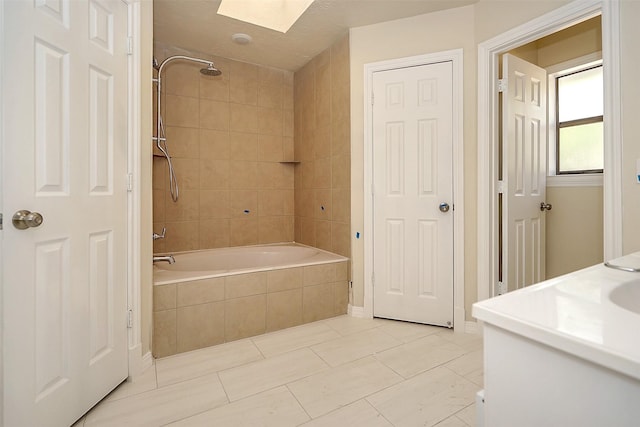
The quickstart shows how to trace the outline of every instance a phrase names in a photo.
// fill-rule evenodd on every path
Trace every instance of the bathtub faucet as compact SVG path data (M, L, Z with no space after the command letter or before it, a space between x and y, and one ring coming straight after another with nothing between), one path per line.
M171 255L167 255L169 256L153 256L153 263L158 262L167 262L170 264L174 264L175 262L175 260L173 256Z

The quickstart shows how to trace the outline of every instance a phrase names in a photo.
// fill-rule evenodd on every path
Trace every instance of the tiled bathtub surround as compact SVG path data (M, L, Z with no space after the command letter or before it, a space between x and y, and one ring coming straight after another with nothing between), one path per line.
M295 156L300 162L295 169L295 241L350 257L350 221L351 215L350 202L351 198L350 125L350 92L349 37L347 36L317 56L295 74L294 102L295 106Z
M154 286L154 324L153 353L156 358L236 340L340 315L347 312L348 294L347 261L340 262L260 272Z
M159 232L166 226L166 239L154 241L154 252L170 252L288 241L294 240L294 165L279 162L293 159L293 72L265 67L222 58L212 58L223 74L217 77L205 76L198 72L203 65L182 61L170 62L163 71L163 115L169 149L177 175L180 191L178 203L173 202L169 194L167 164L163 157L154 157L153 173L154 177L154 231ZM156 47L156 55L159 60L176 53ZM193 56L206 57L193 52Z

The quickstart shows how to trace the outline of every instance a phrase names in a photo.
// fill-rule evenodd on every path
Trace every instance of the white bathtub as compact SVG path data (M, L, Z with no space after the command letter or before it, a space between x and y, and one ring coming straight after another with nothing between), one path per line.
M272 270L346 261L345 257L319 249L295 243L282 243L265 245L225 248L174 253L175 263L158 262L154 264L153 274L154 280L154 285L160 285L225 276Z

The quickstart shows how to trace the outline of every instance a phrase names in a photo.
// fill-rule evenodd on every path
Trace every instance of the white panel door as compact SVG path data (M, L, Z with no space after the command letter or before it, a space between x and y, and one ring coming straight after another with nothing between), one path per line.
M444 326L453 327L453 202L452 155L452 62L444 62L378 72L373 75L374 102L373 109L373 177L374 187L373 232L374 316ZM450 205L449 211L439 209L440 204Z
M541 204L545 203L547 163L547 130L546 71L515 56L505 54L503 58L503 76L507 81L507 87L503 94L503 207L502 224L503 236L502 263L503 281L508 292L545 280L545 215L541 208Z
M4 29L3 78L3 163L2 168L4 223L2 234L3 272L3 386L4 426L68 426L127 377L127 196L127 4L116 0L33 0L3 2ZM20 210L39 212L44 222L38 227L17 230L12 224L12 214Z

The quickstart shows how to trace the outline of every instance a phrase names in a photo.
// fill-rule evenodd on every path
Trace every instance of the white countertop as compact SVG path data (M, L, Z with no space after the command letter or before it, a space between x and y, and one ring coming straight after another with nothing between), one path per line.
M640 288L640 273L627 272L611 269L601 264L477 303L473 305L473 316L484 322L528 338L640 380L640 314L620 307L612 302L609 297L612 290L626 283L635 281ZM611 261L612 264L638 268L640 264L640 252Z

